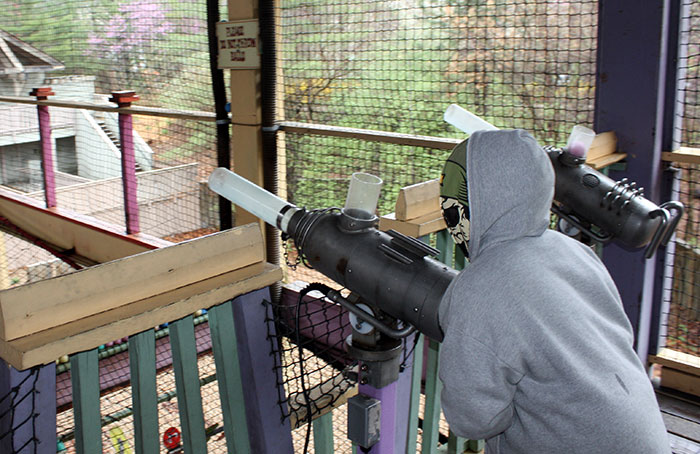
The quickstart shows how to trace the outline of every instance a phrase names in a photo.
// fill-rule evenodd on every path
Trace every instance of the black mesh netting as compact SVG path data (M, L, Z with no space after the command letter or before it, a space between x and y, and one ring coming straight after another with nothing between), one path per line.
M574 124L591 125L593 117L597 20L597 2L507 1L490 2L422 1L405 2L329 1L281 1L281 67L284 82L284 120L442 137L460 137L459 133L442 119L445 109L453 102L474 112L501 128L528 128L543 144L562 145ZM399 187L437 177L447 152L334 138L313 138L297 134L286 134L286 186L291 201L314 208L342 204L349 175L358 170L377 173L385 182L381 212L387 211Z
M700 167L696 164L674 164L679 168L680 178L679 200L686 206L685 216L680 221L672 247L674 253L667 263L666 272L666 285L669 289L665 301L666 308L665 336L666 347L694 356L696 361L700 350L700 246L698 242L700 235Z
M667 262L665 278L664 317L666 322L662 327L662 335L665 330L665 345L673 350L692 355L696 364L700 364L698 357L700 345L700 170L698 164L672 163L678 169L679 199L686 207L686 212L679 224L672 249L675 253ZM687 47L679 60L679 98L682 104L676 126L680 131L680 147L700 148L700 2L685 1L684 29L680 40L687 42Z

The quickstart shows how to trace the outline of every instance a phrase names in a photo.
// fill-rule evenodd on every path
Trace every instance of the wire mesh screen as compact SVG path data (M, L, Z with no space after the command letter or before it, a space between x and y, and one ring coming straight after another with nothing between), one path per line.
M562 144L574 123L591 125L593 116L597 15L597 2L506 1L492 2L414 1L373 2L283 1L280 12L282 40L281 53L285 120L443 137L460 137L460 133L442 120L447 105L455 102L502 128L526 128L545 144ZM383 210L387 210L398 187L438 176L445 153L341 139L318 139L288 134L285 142L287 155L287 188L292 202L312 207L342 204L347 176L358 170L375 172L385 180Z
M664 302L666 307L665 344L668 348L695 356L696 363L700 350L700 165L696 164L673 163L679 170L679 200L686 206L686 212L678 227L673 247L674 253L667 264L666 281L667 296ZM700 83L700 4L686 0L684 11L685 28L680 39L688 44L679 62L679 93L683 106L676 127L681 129L681 147L700 147L700 100L698 96Z
M688 147L700 147L700 3L689 0L683 2L683 18L684 28L681 34L681 41L687 43L687 47L679 60L679 94L683 106L681 115L683 119L678 124L681 130L681 145Z
M667 300L668 307L665 344L668 348L695 356L700 355L700 245L698 241L700 237L700 166L691 164L675 164L680 170L680 191L679 198L686 208L685 216L679 224L673 246L674 253L668 267L667 274L667 288L670 282L670 294Z
M3 60L0 70L0 96L27 96L34 87L50 86L54 94L48 99L107 104L111 93L124 90L133 91L139 96L138 105L210 113L213 109L206 24L206 3L163 0L125 0L118 2L75 0L64 2L29 1L1 3L4 13L0 18L0 38L21 70L6 67L9 63ZM216 164L216 130L214 122L158 116L133 116L133 145L137 172L140 231L176 241L215 231L218 221L213 207L214 198L202 184ZM124 227L124 205L121 184L121 142L119 120L116 113L53 107L49 109L58 205ZM0 103L0 183L35 198L43 199L40 141L36 106Z

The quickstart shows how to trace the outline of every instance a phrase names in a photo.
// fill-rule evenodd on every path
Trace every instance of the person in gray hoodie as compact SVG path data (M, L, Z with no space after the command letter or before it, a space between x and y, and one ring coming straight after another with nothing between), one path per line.
M443 411L452 431L460 437L486 440L487 454L506 453L670 453L669 441L650 380L633 348L633 333L615 285L601 261L590 248L558 232L548 229L555 177L549 158L531 135L521 130L476 132L456 148L445 168L442 196L447 223L471 261L448 288L439 308L439 321L445 335L441 350L439 376L444 386L441 399ZM453 198L463 207L456 210Z

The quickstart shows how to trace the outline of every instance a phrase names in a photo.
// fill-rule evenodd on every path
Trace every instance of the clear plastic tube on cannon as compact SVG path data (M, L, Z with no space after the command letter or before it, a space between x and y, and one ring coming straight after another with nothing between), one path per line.
M244 178L225 168L221 167L214 170L210 176L208 182L210 189L271 225L287 233L290 219L300 209L294 205L282 199Z

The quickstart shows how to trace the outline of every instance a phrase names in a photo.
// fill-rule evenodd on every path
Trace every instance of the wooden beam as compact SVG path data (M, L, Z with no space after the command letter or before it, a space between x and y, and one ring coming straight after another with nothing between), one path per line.
M137 106L124 107L120 108L108 103L93 103L82 101L58 100L45 100L39 101L32 97L0 96L0 102L23 104L28 104L53 107L79 109L95 111L122 113L137 115L153 116L189 120L212 122L216 122L216 117L214 113L199 111L194 111L171 109Z
M591 145L586 157L588 161L592 161L604 156L606 156L615 153L617 149L617 139L616 135L612 130L607 132L601 133L596 135Z
M147 251L172 245L173 243L142 233L126 235L122 228L76 212L58 207L46 208L43 202L17 193L0 187L0 215L16 226L33 236L41 239L63 251L69 251L74 255L86 258L98 264Z
M586 164L595 169L601 169L621 161L627 157L627 153L614 153L612 154L600 156L595 159L586 161Z
M205 280L136 302L11 341L0 340L0 357L20 371L36 365L46 364L62 356L97 347L115 339L136 334L163 323L175 321L200 309L206 309L240 295L269 286L283 277L281 268L270 264L259 263Z
M14 339L115 308L241 268L263 260L262 236L257 223L233 229L141 254L121 259L55 278L0 291L0 338L7 340Z
M700 149L696 148L691 148L681 147L680 149L672 152L662 152L662 160L666 161L675 162L694 164L700 164Z
M441 212L437 211L408 221L401 221L396 219L394 212L380 217L379 224L379 229L383 231L392 229L409 236L416 238L433 233L437 232L446 228L445 222Z
M419 183L401 188L396 202L395 215L397 220L406 221L411 220L433 213L440 211L439 196L440 188L438 180L430 180L428 181Z
M285 121L280 123L281 129L288 133L308 134L341 137L370 141L399 144L399 145L414 146L429 148L449 150L453 149L457 144L461 143L464 139L441 138L436 137L405 134L382 131L314 124L309 124L297 122Z
M700 377L700 357L673 350L664 347L657 355L649 355L648 362L654 364L659 364L663 366L675 369L690 374L696 375Z

